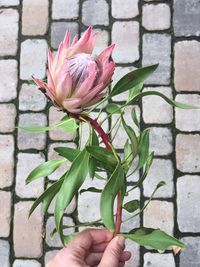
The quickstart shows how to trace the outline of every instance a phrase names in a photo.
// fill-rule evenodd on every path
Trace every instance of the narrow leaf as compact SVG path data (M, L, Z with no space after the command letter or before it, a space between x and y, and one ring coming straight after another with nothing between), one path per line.
M63 160L51 160L41 164L38 166L32 171L31 172L26 179L26 184L27 184L39 178L44 177L45 177L51 174L58 168L67 160L63 159L65 160L61 159Z
M141 68L130 72L120 79L116 84L110 94L109 97L112 97L121 93L129 90L141 83L147 78L155 71L158 66L157 64L155 65L153 65Z
M134 200L127 202L124 206L123 208L129 212L131 213L135 211L140 208L140 204L138 200Z
M124 237L136 242L137 243L140 245L153 248L154 249L163 251L173 246L177 246L181 248L185 248L186 247L184 243L181 242L175 238L169 235L163 231L159 229L154 229L141 227L133 230L130 233L126 234L122 234Z
M80 150L68 147L57 147L53 149L61 156L65 158L71 162L79 155L80 151Z
M55 127L58 127L61 131L66 132L75 132L78 126L77 127L76 120L72 118L70 118L66 115L65 115L58 124L55 125Z
M51 128L51 126L46 126L30 125L24 125L22 126L18 126L18 128L29 132L33 132L37 133L49 131Z
M80 194L84 193L85 192L90 192L97 193L101 193L102 191L102 189L100 189L93 187L88 187L90 188L80 190Z
M103 222L108 229L112 231L113 231L115 227L114 222L114 210L113 212L114 201L117 194L121 189L124 183L124 172L120 162L119 162L116 168L107 183L101 195L100 206L101 215Z
M108 113L113 114L120 114L121 112L120 108L117 104L113 103L111 103L107 105L106 110Z

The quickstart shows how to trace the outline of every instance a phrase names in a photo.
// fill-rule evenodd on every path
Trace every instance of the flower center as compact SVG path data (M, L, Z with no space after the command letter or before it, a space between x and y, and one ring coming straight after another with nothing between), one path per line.
M91 64L95 64L95 68L98 69L98 68L95 61L90 54L84 53L80 53L68 59L69 60L70 68L70 73L72 77L73 87L79 87L82 82L87 78L89 73L88 70L88 66Z

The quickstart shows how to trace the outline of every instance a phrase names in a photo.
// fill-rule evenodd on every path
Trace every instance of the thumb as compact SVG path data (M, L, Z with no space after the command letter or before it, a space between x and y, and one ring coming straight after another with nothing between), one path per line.
M111 240L106 249L104 252L102 259L98 267L110 267L110 266L114 267L118 267L120 259L121 256L125 247L125 238L121 236L116 236L115 238Z

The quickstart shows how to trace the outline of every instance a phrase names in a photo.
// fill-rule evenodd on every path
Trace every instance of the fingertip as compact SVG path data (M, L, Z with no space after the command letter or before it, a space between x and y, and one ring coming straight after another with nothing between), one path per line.
M131 252L129 251L124 251L121 256L120 259L122 261L128 261L132 256Z

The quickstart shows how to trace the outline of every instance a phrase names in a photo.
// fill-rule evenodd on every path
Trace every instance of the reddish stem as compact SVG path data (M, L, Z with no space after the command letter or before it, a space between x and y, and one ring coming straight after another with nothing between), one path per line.
M79 120L80 121L84 121L84 120L90 123L90 124L95 130L98 133L106 147L109 151L113 151L112 150L110 143L111 143L108 135L103 129L96 119L94 120L88 116L86 115L75 114L71 114L71 117L75 117L74 118ZM118 192L117 201L117 208L116 219L114 236L116 236L119 232L120 234L121 222L122 213L121 200L121 196L120 192Z

